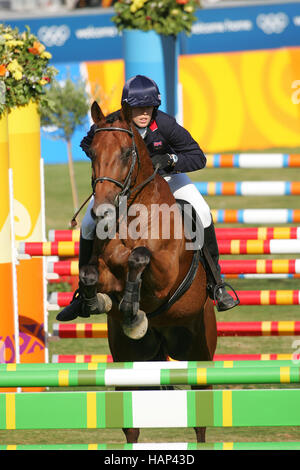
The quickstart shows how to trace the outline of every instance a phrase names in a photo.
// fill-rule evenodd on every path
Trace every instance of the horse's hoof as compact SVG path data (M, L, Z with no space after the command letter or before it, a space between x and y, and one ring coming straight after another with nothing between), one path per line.
M99 312L103 313L107 313L111 310L112 306L112 301L110 297L106 294L101 293L97 293L98 306Z
M138 310L138 311L134 320L130 325L126 324L122 325L125 335L132 339L136 340L140 339L144 337L147 331L148 327L148 320L146 315L144 311Z

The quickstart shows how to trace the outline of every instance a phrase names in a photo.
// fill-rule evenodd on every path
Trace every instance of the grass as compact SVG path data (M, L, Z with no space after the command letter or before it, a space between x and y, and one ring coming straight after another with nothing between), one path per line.
M14 431L0 431L0 444L67 443L121 443L125 441L121 430L16 430ZM53 229L66 229L73 214L71 191L67 165L47 165L45 169L46 219L46 230ZM295 427L263 428L207 428L207 442L224 441L300 441L300 429ZM299 337L235 337L219 338L216 353L294 353L293 342ZM196 172L190 175L194 180L211 181L280 180L293 181L300 180L300 170L295 168L259 170L257 169L209 169ZM217 321L298 320L300 312L300 306L241 306L230 311L217 314ZM205 198L212 209L225 208L290 208L299 209L299 196L275 197L227 197L218 196ZM109 354L108 345L105 339L73 339L49 342L49 353L50 361L53 354ZM193 429L142 429L139 442L165 442L169 441L180 442L191 442L196 439ZM299 279L277 279L275 283L271 280L249 280L235 279L231 282L236 290L269 289L299 289ZM80 202L85 200L90 192L90 162L75 162L75 174ZM52 325L55 320L56 312L49 312L49 331L52 332ZM66 286L51 285L51 290L66 290ZM105 321L105 315L87 321ZM85 211L85 208L78 219L80 223ZM281 255L281 257L290 258L297 256ZM262 259L272 255L261 255Z

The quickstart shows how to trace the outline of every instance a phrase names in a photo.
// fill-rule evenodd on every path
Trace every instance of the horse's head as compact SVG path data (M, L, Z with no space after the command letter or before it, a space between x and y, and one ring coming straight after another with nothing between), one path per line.
M135 144L134 135L131 126L131 117L129 112L122 109L119 114L115 119L107 120L103 114L98 104L94 102L91 109L92 118L96 126L93 140L90 147L89 152L92 162L92 179L94 194L94 205L92 211L93 217L100 218L109 215L110 209L116 205L120 196L127 196L134 177L137 155Z

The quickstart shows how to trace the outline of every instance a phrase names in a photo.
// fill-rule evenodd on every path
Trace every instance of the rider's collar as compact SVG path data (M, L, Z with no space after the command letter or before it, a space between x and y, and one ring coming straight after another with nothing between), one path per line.
M142 138L144 139L146 137L148 129L147 127L143 128L141 128L134 124Z

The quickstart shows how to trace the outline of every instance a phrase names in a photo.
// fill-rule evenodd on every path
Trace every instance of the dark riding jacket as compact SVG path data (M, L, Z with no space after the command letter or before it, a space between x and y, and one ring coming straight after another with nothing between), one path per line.
M196 141L192 137L189 132L177 123L173 117L161 111L157 110L147 129L147 132L144 141L149 151L150 157L160 154L177 154L178 160L174 167L169 170L167 174L192 172L204 168L206 164L206 157ZM80 146L88 156L88 150L93 138L96 125L92 125L87 135L82 139ZM159 173L165 174L167 172L160 169Z

